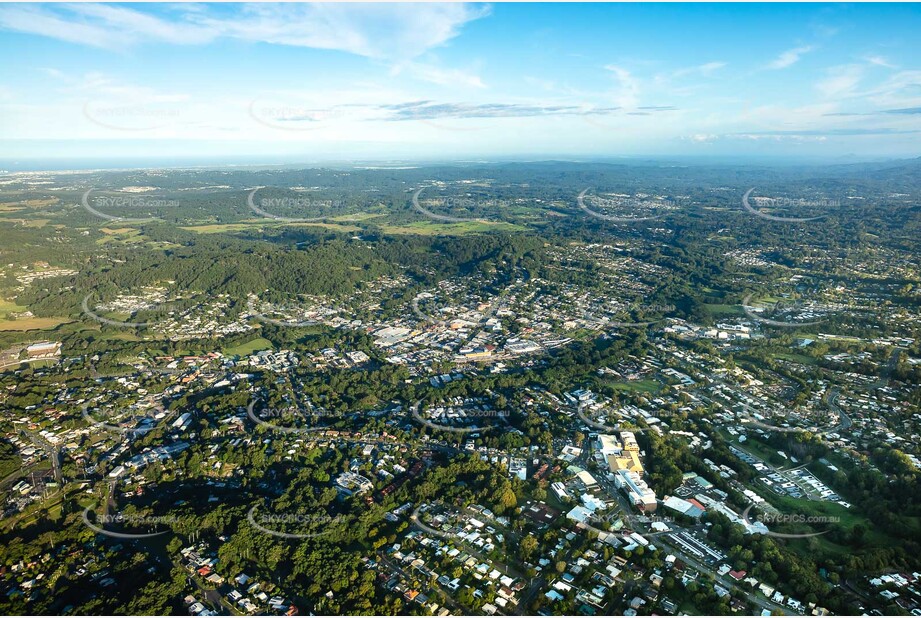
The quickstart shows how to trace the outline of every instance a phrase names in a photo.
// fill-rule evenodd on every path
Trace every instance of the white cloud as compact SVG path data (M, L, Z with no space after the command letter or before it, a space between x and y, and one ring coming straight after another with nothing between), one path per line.
M783 52L774 60L768 64L768 68L773 69L781 69L786 68L798 62L803 55L812 51L814 47L810 45L790 49Z
M412 77L427 82L443 86L478 88L485 88L486 86L478 75L463 70L446 68L419 62L408 62L393 67L392 74L397 75L404 71Z
M862 79L864 72L864 67L860 65L841 65L827 70L826 77L816 83L816 88L823 97L828 98L837 98L851 96L854 92L856 87Z
M112 49L120 49L147 42L193 45L206 43L219 37L231 37L250 41L342 51L370 58L398 62L410 60L446 43L457 35L464 24L489 14L489 7L460 3L390 4L342 4L326 3L245 5L236 15L227 16L225 11L214 12L183 9L159 16L127 7L89 3L83 4L30 6L8 5L0 7L0 28L42 35L70 42Z
M870 64L887 68L895 68L895 65L891 64L886 58L878 55L870 55L863 57L865 61Z
M715 61L699 65L676 70L672 74L673 77L681 77L689 75L695 75L710 76L716 71L726 66L727 62Z
M613 102L618 106L626 108L636 108L639 104L639 98L640 88L638 80L627 70L621 67L613 65L608 65L604 67L609 72L613 73L618 82L619 89L612 94Z

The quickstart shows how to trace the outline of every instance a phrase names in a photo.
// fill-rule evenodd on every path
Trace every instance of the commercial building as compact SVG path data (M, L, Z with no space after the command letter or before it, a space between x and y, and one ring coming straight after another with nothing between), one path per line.
M647 513L655 511L657 505L657 501L655 493L642 479L638 473L629 470L621 469L616 472L614 481L616 486L624 492L634 505L640 510Z

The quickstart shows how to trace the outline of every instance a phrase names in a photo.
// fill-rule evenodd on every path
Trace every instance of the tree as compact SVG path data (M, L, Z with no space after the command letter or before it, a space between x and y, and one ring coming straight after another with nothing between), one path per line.
M538 543L536 539L532 536L528 534L521 542L520 546L520 550L522 557L526 560L528 560L537 548Z

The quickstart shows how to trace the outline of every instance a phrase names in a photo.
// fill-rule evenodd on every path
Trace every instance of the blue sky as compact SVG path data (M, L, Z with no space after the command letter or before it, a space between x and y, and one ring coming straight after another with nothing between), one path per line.
M921 156L921 7L910 4L692 4L84 4L0 5L0 135L6 157L115 157L274 156L284 160L624 156L738 156L896 157Z

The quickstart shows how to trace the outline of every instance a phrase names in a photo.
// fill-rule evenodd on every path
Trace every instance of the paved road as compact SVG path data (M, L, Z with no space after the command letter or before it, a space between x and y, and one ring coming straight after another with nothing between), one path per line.
M45 451L51 461L55 479L62 487L64 482L61 469L60 454L60 449L55 447L40 436L39 434L23 429L22 431L27 435L34 444Z
M54 355L56 356L46 356L34 357L26 359L22 359L0 365L0 370L12 367L17 367L20 365L27 364L40 361L51 360L60 361L60 356Z
M834 431L839 432L847 429L851 427L852 421L848 415L837 405L837 401L840 395L840 387L834 387L828 391L827 405L833 412L838 414L840 420L838 425Z
M437 593L442 606L449 606L452 610L459 611L463 615L474 615L470 608L458 602L436 582L428 588ZM406 572L400 565L393 562L386 557L382 552L378 552L378 557L379 561L393 572L398 573L407 581L424 579L421 574L414 576Z
M886 388L897 365L899 356L903 349L899 347L894 347L891 353L889 360L878 381L871 386L872 389Z
M768 610L774 615L786 615L789 610L783 606L777 604L748 589L742 587L734 580L725 576L720 576L710 567L683 552L676 546L672 544L668 538L663 536L657 538L656 542L666 546L669 550L686 564L713 577L717 582L727 589L738 591L752 604L762 609Z

